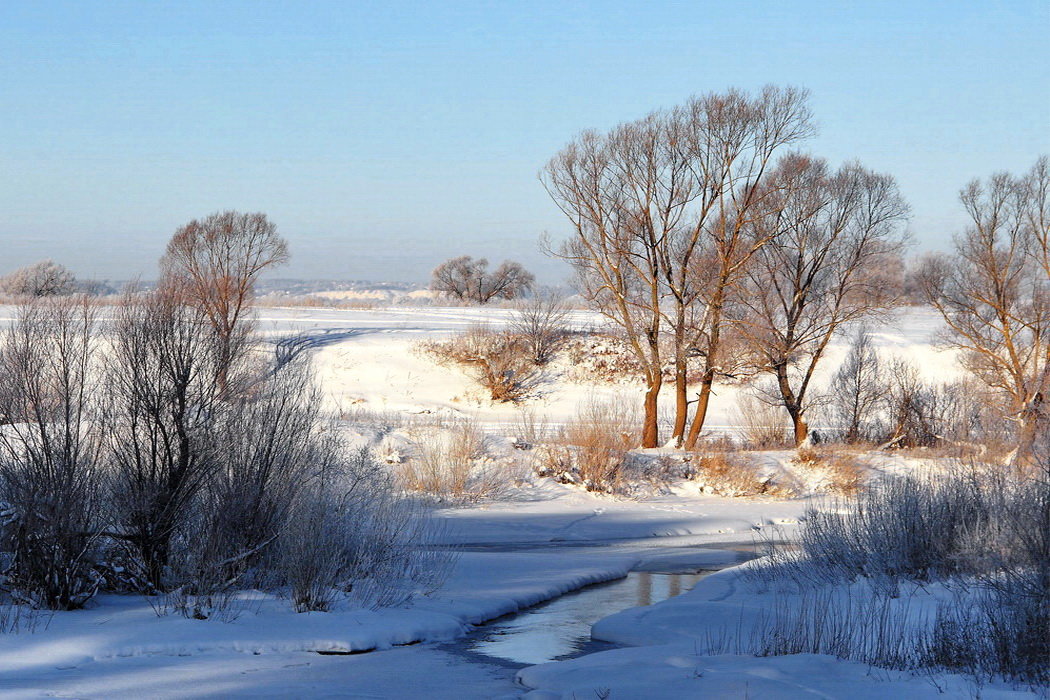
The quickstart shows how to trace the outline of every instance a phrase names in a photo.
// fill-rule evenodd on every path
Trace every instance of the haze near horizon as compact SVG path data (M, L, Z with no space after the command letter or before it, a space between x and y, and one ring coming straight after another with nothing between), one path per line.
M265 211L292 245L292 262L278 276L424 282L437 262L460 253L520 261L548 285L568 278L568 265L543 256L537 242L543 232L562 239L568 228L536 178L545 161L582 129L603 129L682 102L691 95L731 87L754 90L768 83L809 88L820 132L805 149L836 164L853 158L896 177L912 208L911 231L919 248L942 248L965 223L955 195L968 180L1003 170L1021 173L1050 148L1050 5L1022 1L991 3L884 3L861 8L830 3L604 3L585 7L546 2L502 6L483 3L209 3L8 3L0 9L0 273L49 257L87 278L151 277L165 244L178 225L218 210Z

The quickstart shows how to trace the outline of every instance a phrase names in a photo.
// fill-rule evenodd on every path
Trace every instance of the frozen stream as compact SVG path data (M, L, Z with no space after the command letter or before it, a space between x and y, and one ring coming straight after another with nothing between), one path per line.
M711 571L665 574L667 573L633 572L626 577L612 582L592 585L482 626L472 634L445 647L466 654L480 661L507 663L519 666L532 665L574 657L614 647L613 645L590 639L590 627L600 619L626 608L653 604L685 592Z
M737 552L737 561L696 567L690 570L646 571L633 571L622 579L588 586L535 606L481 625L472 633L461 639L438 645L440 649L461 657L472 663L503 669L503 673L511 673L523 667L576 657L612 648L617 645L590 639L591 626L598 620L628 608L651 605L686 592L704 577L718 570L755 557L754 546L735 543L728 546ZM480 547L499 551L503 547ZM509 547L519 551L528 547Z

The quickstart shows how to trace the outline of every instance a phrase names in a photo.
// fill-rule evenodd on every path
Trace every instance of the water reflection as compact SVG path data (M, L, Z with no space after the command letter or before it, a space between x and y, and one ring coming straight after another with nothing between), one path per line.
M671 574L635 572L620 580L583 589L501 621L486 626L479 637L472 638L468 644L469 651L522 664L538 664L574 655L590 641L590 628L597 620L629 607L650 605L685 592L710 572Z

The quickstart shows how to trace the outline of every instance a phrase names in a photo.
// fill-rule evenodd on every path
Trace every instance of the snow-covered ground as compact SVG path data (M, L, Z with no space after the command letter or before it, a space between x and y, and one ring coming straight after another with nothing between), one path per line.
M810 504L810 500L736 499L708 495L687 483L635 501L593 494L545 479L529 480L497 500L439 511L447 543L463 547L445 587L406 606L375 611L340 609L328 613L294 614L284 599L247 593L236 604L241 613L231 621L185 619L176 614L159 616L144 598L102 595L87 609L42 619L34 632L0 635L0 697L288 697L467 698L518 697L532 687L534 697L598 697L603 688L614 688L610 698L683 697L939 697L936 683L821 657L698 657L690 636L713 620L727 620L749 602L733 596L735 569L707 578L694 592L644 610L623 612L596 625L598 635L632 647L523 670L516 685L513 669L471 660L435 644L470 632L473 626L588 584L620 577L632 569L653 571L716 568L736 561L724 548L751 541L756 532L777 524L790 529ZM439 339L477 323L506 324L513 313L503 309L395 307L375 310L260 309L260 330L271 339L307 334L330 408L473 417L495 432L513 433L521 408L482 401L463 373L437 365L416 348L421 340ZM909 308L875 334L881 351L911 358L930 379L955 375L955 358L934 348L933 337L939 326L930 310ZM529 407L553 423L569 419L581 403L593 397L640 403L641 387L631 383L578 384L560 380L555 375ZM713 426L733 426L737 387L719 387L710 415ZM833 345L821 373L828 377L845 351L844 342ZM581 329L601 326L598 316L578 311L571 321ZM965 680L941 677L949 695L966 692ZM366 655L319 655L317 651L369 651ZM11 320L13 309L0 306L0 325ZM982 697L995 697L999 690L985 688Z
M511 309L464 307L392 307L372 310L326 309L261 309L259 317L262 332L273 337L302 334L311 338L316 349L315 362L332 409L343 410L354 406L380 411L398 411L471 417L486 423L515 424L522 408L511 404L491 404L461 371L438 366L417 348L421 341L438 340L481 322L499 328L514 318ZM953 353L935 348L935 336L944 324L930 308L911 308L900 311L872 334L873 344L884 354L909 359L931 380L946 380L960 375ZM577 383L564 380L569 369L563 361L554 363L536 398L525 407L555 424L573 417L582 402L593 399L623 402L639 406L644 389L639 383ZM741 388L737 386L717 386L706 423L711 430L732 428L738 421L736 404ZM848 337L831 344L821 365L816 384L827 381L848 349ZM580 311L570 314L569 323L577 329L602 329L606 322L596 313ZM667 382L665 404L670 405L672 388Z
M533 690L525 696L531 700L583 698L606 692L608 697L620 699L652 699L746 697L767 698L879 698L980 697L984 698L1037 697L1035 693L1013 689L1001 683L977 685L970 677L936 672L921 674L891 671L811 653L760 657L736 653L752 641L753 631L769 624L776 610L801 610L805 596L813 607L813 591L770 591L745 575L746 570L764 566L761 559L706 576L689 592L651 606L631 608L600 620L592 629L592 637L624 646L569 660L529 667L518 672L519 682ZM933 619L938 600L950 594L938 584L917 585L886 602L914 622ZM817 618L847 611L858 617L872 593L867 583L859 582L846 589L835 589L829 598L817 598L826 608L809 612ZM834 623L828 625L828 635L847 626Z

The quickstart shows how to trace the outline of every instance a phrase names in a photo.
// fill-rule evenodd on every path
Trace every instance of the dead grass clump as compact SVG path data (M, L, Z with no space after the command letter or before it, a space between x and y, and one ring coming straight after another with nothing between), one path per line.
M404 488L431 496L441 501L475 501L495 495L500 490L502 483L493 460L488 456L488 439L476 422L466 421L446 427L421 431L416 442L414 454L406 459L399 467L399 477Z
M564 483L578 484L590 491L613 493L621 491L624 487L625 467L629 451L638 444L637 421L632 411L620 403L591 401L580 410L575 418L567 423L556 441L541 452L538 471L541 476L551 476Z
M475 325L446 341L424 343L421 348L440 363L457 365L466 369L471 378L488 392L492 401L501 402L517 402L527 398L534 389L541 375L533 361L529 346L524 338L512 332L495 330L485 325Z
M741 436L748 449L773 449L787 447L790 443L790 431L784 420L783 411L779 406L773 405L752 394L745 393L738 399L736 408L737 422L741 429Z
M805 473L807 480L814 484L813 491L843 495L854 495L859 492L864 483L865 477L864 465L857 453L826 447L817 448L804 446L798 449L794 463L796 467Z
M771 476L763 474L754 460L744 454L725 452L713 452L696 457L694 461L694 478L705 493L731 497L750 496L786 496L793 495L790 491L775 483Z

